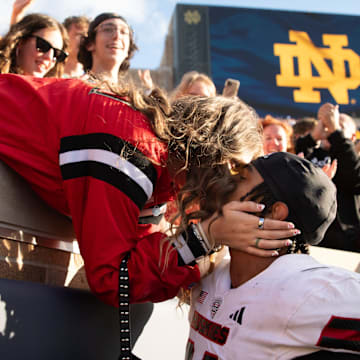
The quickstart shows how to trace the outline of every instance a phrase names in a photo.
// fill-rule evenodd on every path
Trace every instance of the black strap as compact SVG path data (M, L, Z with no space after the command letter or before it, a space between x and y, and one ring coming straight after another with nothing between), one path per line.
M119 314L120 336L120 355L118 360L141 360L131 353L131 335L130 320L129 283L128 267L127 264L130 254L128 253L121 262L119 270Z
M195 265L195 260L201 257L206 255L211 249L207 247L206 243L197 230L194 224L191 223L181 235L186 244L182 244L181 243L179 247L176 241L174 244L179 254L178 259L178 266L190 265ZM193 256L194 261L190 261L184 260L182 256L181 249L183 246L187 246L189 250Z

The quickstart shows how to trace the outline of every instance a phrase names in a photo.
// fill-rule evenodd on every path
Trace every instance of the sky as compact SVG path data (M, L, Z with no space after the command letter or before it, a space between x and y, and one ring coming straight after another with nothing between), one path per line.
M289 10L300 11L360 15L360 0L298 0L294 1L286 0L200 0L194 1L156 0L43 0L35 0L27 12L41 12L54 17L61 22L68 16L83 15L93 18L103 12L115 12L125 17L134 30L136 42L139 48L131 62L131 67L136 68L156 69L160 63L164 48L165 39L171 18L177 3L186 4L209 5L267 9ZM14 0L0 0L0 34L5 34L8 28L10 17Z

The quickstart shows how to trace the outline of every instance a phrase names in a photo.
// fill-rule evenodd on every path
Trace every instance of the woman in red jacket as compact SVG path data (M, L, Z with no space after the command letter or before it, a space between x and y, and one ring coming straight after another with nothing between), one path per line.
M231 177L232 169L248 162L261 152L262 142L255 113L237 100L220 97L207 98L197 97L179 99L171 108L158 90L154 90L149 97L132 90L104 91L80 80L70 79L43 79L8 74L0 76L0 158L27 180L38 194L55 209L71 216L83 258L90 288L106 303L118 306L119 267L126 254L130 285L130 302L162 301L175 296L181 287L189 287L201 277L195 260L205 255L218 244L229 245L259 256L277 255L274 249L288 245L288 240L270 240L292 237L297 230L289 223L267 219L264 225L263 220L247 212L259 212L259 204L234 202L224 205L222 214L214 214L209 232L210 221L202 223L204 234L200 237L194 226L189 225L180 236L171 241L153 225L162 216L164 204L173 198L180 186L190 195L185 201L201 201L201 193L197 193L196 185L207 168L217 168L217 176L206 180L218 185L220 190Z

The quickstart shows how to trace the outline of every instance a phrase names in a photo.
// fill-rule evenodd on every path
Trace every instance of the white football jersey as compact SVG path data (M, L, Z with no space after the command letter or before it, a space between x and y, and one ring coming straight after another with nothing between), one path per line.
M193 293L190 312L190 334L187 346L186 360L218 360L257 359L263 360L278 359L290 359L320 350L360 353L360 274L342 269L321 264L308 255L298 254L280 256L267 269L237 288L231 288L229 261L224 261L212 274L205 278Z

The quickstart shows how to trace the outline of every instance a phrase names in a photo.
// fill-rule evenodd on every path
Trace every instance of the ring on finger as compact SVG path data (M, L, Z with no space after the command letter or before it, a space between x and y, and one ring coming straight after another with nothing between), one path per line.
M262 217L260 217L258 223L258 229L263 230L264 228L264 223L265 219Z
M259 243L261 239L260 238L256 238L255 245L256 248L260 248L259 245Z

